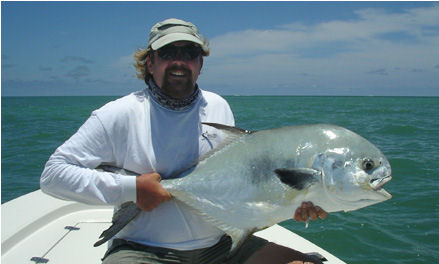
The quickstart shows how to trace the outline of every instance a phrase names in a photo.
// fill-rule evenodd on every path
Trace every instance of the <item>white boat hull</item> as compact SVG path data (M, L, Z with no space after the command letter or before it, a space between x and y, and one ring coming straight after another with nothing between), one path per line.
M38 190L1 205L1 263L6 264L28 263L33 264L37 263L60 264L94 264L101 263L101 259L107 249L106 244L96 248L92 246L103 230L107 229L110 225L113 212L113 208L109 206L91 206L75 202L59 200L49 196ZM269 228L254 234L270 241L286 246L305 253L316 252L328 259L323 263L332 264L343 264L344 262L314 244L277 224Z

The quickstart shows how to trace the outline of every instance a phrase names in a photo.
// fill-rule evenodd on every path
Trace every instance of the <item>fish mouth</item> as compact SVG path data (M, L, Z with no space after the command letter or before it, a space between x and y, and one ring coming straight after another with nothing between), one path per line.
M376 178L371 180L370 183L371 187L376 191L377 191L381 190L383 186L387 183L392 180L392 176L390 175L388 175L381 178Z

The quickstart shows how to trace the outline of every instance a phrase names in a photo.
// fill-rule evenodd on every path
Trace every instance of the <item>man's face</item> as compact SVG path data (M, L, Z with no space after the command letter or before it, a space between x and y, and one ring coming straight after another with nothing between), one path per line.
M179 41L167 45L158 50L153 52L154 60L147 59L147 66L149 71L153 77L156 85L162 89L164 93L173 98L178 99L184 99L191 95L194 90L196 82L200 73L203 63L203 59L201 55L194 58L185 56L184 52L185 48L192 47L197 44L186 41ZM173 53L171 52L174 51L175 56L165 56ZM164 52L168 49L168 53ZM159 56L160 53L163 56Z

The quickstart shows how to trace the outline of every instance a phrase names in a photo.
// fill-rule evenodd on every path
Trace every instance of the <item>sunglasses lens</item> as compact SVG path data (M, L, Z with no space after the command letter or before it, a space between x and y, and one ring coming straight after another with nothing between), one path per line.
M166 60L169 60L175 57L178 51L179 50L175 49L171 46L166 46L157 50L158 54L159 57Z
M173 60L177 59L177 56L180 52L180 58L183 60L192 60L196 58L201 55L201 48L192 45L188 46L179 47L171 45L167 45L167 46L161 48L157 50L158 54L159 57L165 60Z
M197 47L193 46L187 46L185 52L181 52L185 54L186 54L187 58L191 60L192 60L198 57L201 53L201 49Z

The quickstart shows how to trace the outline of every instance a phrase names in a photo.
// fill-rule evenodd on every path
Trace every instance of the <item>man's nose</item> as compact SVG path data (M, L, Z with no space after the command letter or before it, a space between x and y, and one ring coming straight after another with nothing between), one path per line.
M174 60L181 61L185 60L184 59L182 49L178 48L177 51L176 55L175 56Z

